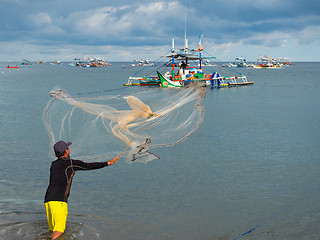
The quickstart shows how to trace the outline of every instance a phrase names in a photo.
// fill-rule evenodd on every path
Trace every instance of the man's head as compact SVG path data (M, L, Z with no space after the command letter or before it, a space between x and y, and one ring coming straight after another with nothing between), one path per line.
M64 155L66 150L72 143L70 142L60 141L56 143L55 142L54 149L55 155L58 157L60 157Z

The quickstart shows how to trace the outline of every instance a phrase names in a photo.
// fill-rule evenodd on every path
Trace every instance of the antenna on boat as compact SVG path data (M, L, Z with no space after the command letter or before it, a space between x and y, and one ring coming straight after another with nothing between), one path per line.
M172 50L170 51L175 52L174 42L174 38L172 38Z
M174 37L172 40L172 51L171 49L172 55L172 80L174 77L174 64L175 66L174 59L175 52L174 41Z
M187 53L188 51L188 47L187 32L187 12L186 3L185 6L185 43L184 52ZM186 54L185 59L186 69L188 69L188 57Z
M188 46L187 33L187 13L186 4L185 6L185 52L189 51L188 50Z

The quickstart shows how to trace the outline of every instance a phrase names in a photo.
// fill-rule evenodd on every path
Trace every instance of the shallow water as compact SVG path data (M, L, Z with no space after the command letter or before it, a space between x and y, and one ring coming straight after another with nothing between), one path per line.
M203 103L205 107L205 119L195 134L182 143L168 148L160 148L155 151L162 158L146 164L128 164L122 161L103 170L80 172L75 175L69 200L69 210L68 223L64 239L200 239L247 239L317 239L320 235L319 225L320 219L319 191L320 181L319 145L320 141L320 63L298 63L283 69L241 69L250 81L256 82L252 86L221 89L209 89ZM1 155L0 184L0 239L47 239L48 235L43 198L48 183L50 162L48 155L49 138L41 119L41 114L49 99L49 91L57 85L74 94L98 93L105 94L114 89L127 91L123 86L129 75L138 69L121 69L121 63L116 63L111 67L93 69L35 64L14 69L6 69L7 63L0 63L0 151ZM252 229L251 233L243 234Z

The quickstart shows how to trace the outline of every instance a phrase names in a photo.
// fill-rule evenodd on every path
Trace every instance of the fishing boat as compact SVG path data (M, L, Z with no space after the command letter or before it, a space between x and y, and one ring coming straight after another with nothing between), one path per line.
M246 58L240 57L236 57L233 63L230 63L229 66L232 67L244 68L248 67L247 61Z
M274 59L271 57L263 56L265 57L259 57L257 63L258 64L252 64L253 68L258 69L273 69L282 68L283 65L276 61L278 60Z
M197 82L204 85L218 88L222 87L239 86L254 84L252 82L248 82L246 76L242 74L235 76L231 76L225 77L218 73L214 69L210 69L214 64L207 65L202 63L204 60L216 58L211 56L207 57L203 57L202 54L203 49L201 42L201 35L199 35L199 44L197 49L188 49L188 42L185 33L185 43L184 48L178 49L175 48L175 42L172 38L172 44L171 53L164 57L171 59L168 61L163 63L156 71L155 75L142 77L134 76L138 73L141 73L141 69L127 80L129 81L124 86L134 86L138 85L143 86L159 86L165 88L181 88L193 82ZM158 70L161 66L164 68L162 72Z
M293 65L295 65L291 62L288 62L290 61L286 58L278 58L277 61L278 63L284 66Z
M74 62L70 63L69 66L74 67L81 67L85 65L85 63L80 61L82 60L80 58L76 58L75 57Z
M88 58L86 62L82 62L80 58L74 58L75 62L69 64L69 66L74 67L88 67L86 68L93 67L98 67L111 66L111 64L107 61L100 59L95 58L93 59Z
M168 78L164 77L161 73L157 72L159 78L161 82L161 86L165 88L170 87L184 87L184 81L182 80L171 80Z
M112 66L108 61L96 58L92 59L89 59L89 57L86 65L86 67L99 67Z
M20 61L19 64L20 65L31 65L33 64L29 61L24 59Z
M156 70L142 77L135 76L142 73L142 68L132 76L130 76L125 86L139 85L142 86L159 86L163 88L181 88L191 83L196 82L206 85L211 85L211 87L222 87L231 85L236 86L238 78L242 80L241 86L249 84L245 75L241 75L224 77L216 71L210 67L216 66L207 60L216 58L213 56L201 56L204 49L201 42L201 34L199 34L199 41L198 48L194 49L189 49L188 45L187 32L185 23L184 47L179 49L175 49L175 40L172 38L172 47L169 53L162 55L169 60L163 61L159 61L159 59L153 62L164 62ZM159 69L162 68L162 71ZM186 8L185 13L186 15Z
M58 60L54 62L51 62L51 65L61 65L62 64L61 61Z
M202 60L202 66L215 66L213 67L218 66L216 64L211 62L208 60L206 59L208 58L203 57ZM213 58L215 57L208 57L212 59ZM200 67L200 63L198 66Z
M10 68L17 69L20 67L16 65L17 66L9 66L8 64L7 68L8 68L12 69Z
M246 76L243 75L235 77L225 77L221 76L216 72L212 74L207 75L199 73L195 74L191 78L184 80L179 79L172 80L169 78L162 75L161 73L157 72L160 80L161 82L160 86L166 88L184 87L185 86L193 82L199 82L206 86L211 86L211 88L231 87L236 86L252 85L255 82L248 82ZM241 79L241 82L237 82L240 81Z
M142 59L138 60L134 60L134 64L133 62L132 66L155 66L155 64L148 59Z
M148 78L143 78L139 79L139 85L142 86L157 86L161 83L160 82L159 78L151 77L146 77Z

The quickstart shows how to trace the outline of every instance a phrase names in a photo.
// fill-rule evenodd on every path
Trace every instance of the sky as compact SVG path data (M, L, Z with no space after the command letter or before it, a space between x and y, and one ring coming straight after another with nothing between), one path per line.
M176 0L172 1L158 0L89 0L0 0L0 62L13 62L25 59L32 61L44 60L49 61L71 61L75 58L100 58L111 61L124 61L131 62L135 59L148 59L155 60L169 51L173 37L177 48L184 46L184 34L186 28L189 48L197 48L200 33L202 37L202 44L206 51L222 61L230 61L237 57L246 57L248 61L256 61L259 56L267 55L276 58L285 57L292 61L320 61L320 0Z

